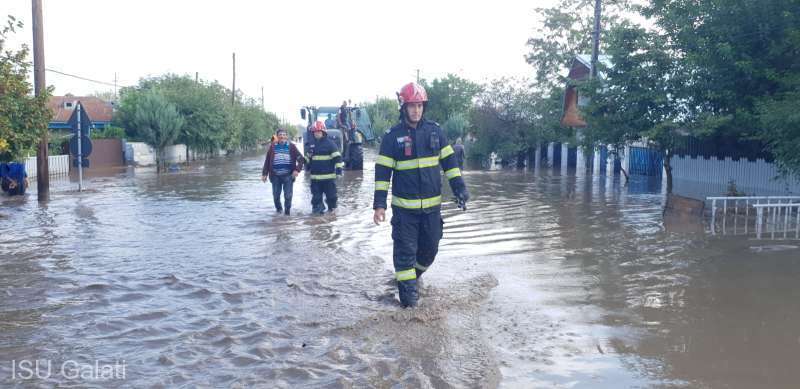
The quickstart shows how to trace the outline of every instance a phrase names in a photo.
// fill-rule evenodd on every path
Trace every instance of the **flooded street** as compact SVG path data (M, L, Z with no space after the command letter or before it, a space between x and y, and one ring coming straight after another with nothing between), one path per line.
M464 175L472 197L467 213L445 204L445 232L437 259L424 278L420 309L402 310L396 300L389 222L378 227L372 223L373 151L363 172L347 171L339 184L339 207L337 216L312 217L307 174L295 182L293 216L275 214L269 184L260 183L262 156L214 161L159 176L146 167L90 180L84 193L66 193L72 184L55 185L48 205L38 205L34 192L25 199L0 198L0 386L38 386L171 387L184 385L290 387L559 387L582 388L662 387L713 388L795 387L800 373L800 252L794 244L708 236L689 227L664 228L662 183L634 180L625 187L608 177L562 175L557 171L467 171ZM67 360L74 366L125 363L124 379L86 379L59 371ZM18 361L52 361L52 373L21 380Z

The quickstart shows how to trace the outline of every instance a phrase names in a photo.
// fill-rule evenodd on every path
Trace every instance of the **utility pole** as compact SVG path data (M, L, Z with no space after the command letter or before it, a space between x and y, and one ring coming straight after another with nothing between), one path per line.
M262 110L265 110L264 101L264 88L265 87L261 86L261 100Z
M116 71L114 74L114 96L115 100L119 100L117 95L117 91L118 75Z
M591 64L592 67L591 72L591 77L594 78L597 76L597 72L599 52L600 27L601 11L601 0L595 0L594 30L593 33L593 42Z
M34 73L35 95L38 96L46 92L44 51L43 40L43 31L42 0L32 0L33 47L34 65ZM48 152L48 136L49 129L45 128L42 132L37 152L37 197L39 201L49 201L49 175Z
M416 82L419 83L420 79L420 69L416 69Z
M236 91L236 64L235 51L232 55L233 65L233 72L232 93L232 105L235 105Z
M195 72L195 83L198 83L199 79L199 72Z
M83 167L83 162L84 158L82 152L82 125L81 118L82 104L78 104L76 108L77 114L76 118L77 120L77 134L73 136L77 136L77 156L79 176L79 180L78 191L82 191Z

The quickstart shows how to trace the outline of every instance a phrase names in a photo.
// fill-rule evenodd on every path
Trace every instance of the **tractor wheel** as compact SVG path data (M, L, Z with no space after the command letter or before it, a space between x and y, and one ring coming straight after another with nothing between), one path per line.
M363 170L363 150L361 144L350 144L349 167L350 170Z

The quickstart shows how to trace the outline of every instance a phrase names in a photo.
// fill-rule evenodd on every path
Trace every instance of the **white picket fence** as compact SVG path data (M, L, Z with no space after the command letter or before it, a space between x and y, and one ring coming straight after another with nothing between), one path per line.
M711 235L750 235L755 234L756 239L762 239L766 234L769 239L800 239L800 196L756 196L738 197L725 196L721 197L709 197L705 199L711 203L710 225Z
M756 236L758 240L767 235L769 239L789 239L800 240L800 203L787 203L783 204L759 204L754 206L757 212L756 223Z
M48 156L48 167L50 176L65 175L69 173L70 163L70 155L55 155L53 156ZM26 159L25 164L26 171L29 177L35 177L37 174L37 158L34 156Z

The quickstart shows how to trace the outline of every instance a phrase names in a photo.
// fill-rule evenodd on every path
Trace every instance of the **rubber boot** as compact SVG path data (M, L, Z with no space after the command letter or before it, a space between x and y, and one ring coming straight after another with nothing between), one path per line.
M398 288L400 301L403 308L411 308L416 307L418 301L417 280L413 279L414 280L398 281Z

